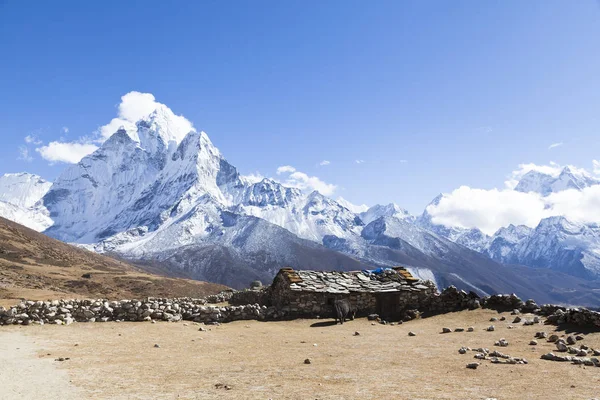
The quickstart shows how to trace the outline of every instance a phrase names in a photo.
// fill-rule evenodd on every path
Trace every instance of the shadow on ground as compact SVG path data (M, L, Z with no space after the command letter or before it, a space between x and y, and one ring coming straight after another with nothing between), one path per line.
M327 321L323 321L314 323L309 326L315 328L324 327L333 326L337 324L335 320L331 320Z

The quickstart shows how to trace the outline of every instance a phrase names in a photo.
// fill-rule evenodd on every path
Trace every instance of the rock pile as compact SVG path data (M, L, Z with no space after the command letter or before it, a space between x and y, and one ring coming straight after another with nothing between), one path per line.
M593 311L583 308L569 308L553 305L543 305L540 310L539 314L546 316L548 323L557 325L564 324L571 324L581 326L600 328L600 312Z
M509 356L511 355L504 354L498 351L491 351L486 348L480 348L472 349L468 347L461 347L459 350L459 354L465 354L469 351L473 351L477 353L473 357L479 360L487 360L495 364L528 364L527 360L523 358Z

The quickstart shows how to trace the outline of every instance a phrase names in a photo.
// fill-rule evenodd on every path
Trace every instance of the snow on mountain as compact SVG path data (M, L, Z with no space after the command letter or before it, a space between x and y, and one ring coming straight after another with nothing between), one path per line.
M27 173L18 173L16 174L6 174L0 177L0 201L25 208L30 208L35 206L49 190L52 184L38 176Z
M0 201L0 216L7 219L18 223L36 231L41 232L47 229L53 223L47 211L43 208L25 208L17 206L13 204Z
M336 201L339 204L356 214L360 214L367 211L370 207L366 205L365 204L359 205L354 204L347 200L342 197L338 197Z
M501 258L494 253L489 254L503 262L517 263L534 267L549 268L583 278L588 278L596 279L600 278L600 228L596 225L588 225L570 221L563 217L551 217L542 220L537 227L528 234L523 230L513 238L517 239L512 251L501 254Z
M286 188L276 182L265 179L247 189L243 200L235 209L240 213L259 217L288 230L302 238L321 243L324 237L328 235L346 238L353 236L359 236L363 224L360 218L345 207L315 191L306 195L296 189ZM250 201L258 197L261 201Z
M600 180L594 177L585 171L572 168L567 166L563 168L559 174L555 175L534 171L530 171L521 178L515 188L516 191L525 192L534 192L546 196L551 193L555 193L569 189L581 190L587 187L600 184Z
M42 231L48 228L52 223L47 211L42 205L41 200L48 191L52 184L44 180L38 176L26 173L19 173L17 174L6 174L0 177L0 216L19 223L37 231Z
M8 176L0 179L0 214L38 230L65 241L77 243L101 252L111 252L148 263L162 263L191 277L211 280L240 287L252 279L269 279L283 264L301 268L347 270L375 266L405 265L443 285L451 284L483 293L528 288L535 292L537 283L524 282L523 271L514 273L484 255L505 263L517 263L555 269L587 278L600 275L599 229L592 226L575 224L559 219L544 220L535 230L512 226L501 229L490 238L477 229L467 229L434 224L427 209L417 219L395 204L378 205L368 208L354 205L341 198L337 202L317 192L307 193L266 178L244 177L224 158L205 133L196 131L185 118L177 116L165 106L160 106L151 114L115 133L95 152L65 170L52 186L33 176ZM555 177L525 175L521 188L543 191L594 184L594 180L568 168ZM552 275L534 272L541 281ZM430 204L439 204L442 194Z
M382 217L394 217L400 219L406 219L410 221L414 221L414 218L409 212L404 209L393 203L385 205L380 205L378 204L371 207L366 211L359 214L362 220L366 225Z
M533 229L523 225L516 226L511 224L507 227L504 227L498 230L489 240L483 252L493 259L503 262L507 262L509 260L512 253L517 246L532 233Z

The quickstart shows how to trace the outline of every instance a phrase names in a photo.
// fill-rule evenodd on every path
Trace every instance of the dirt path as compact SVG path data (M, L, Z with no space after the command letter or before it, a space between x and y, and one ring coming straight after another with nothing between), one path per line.
M495 322L496 332L486 332L490 317L500 315L487 309L443 315L393 326L377 324L361 319L341 325L331 325L329 320L303 320L263 323L252 321L240 321L199 331L200 326L192 323L78 323L68 326L1 327L0 335L3 344L11 353L2 358L18 362L10 368L15 380L11 390L36 390L48 399L46 378L57 382L53 393L72 393L64 374L68 373L72 382L82 392L79 398L102 399L439 399L577 399L588 400L600 396L600 368L575 366L570 364L541 360L540 355L556 350L553 344L540 340L538 346L528 345L536 331L555 332L556 327L541 325L508 327L514 317L506 314L507 322ZM494 365L485 360L477 370L465 369L466 364L475 361L472 352L461 356L457 351L461 346L495 348L493 342L506 337L510 346L498 350L511 355L529 359L529 365ZM13 350L16 345L6 346L7 339L36 347L41 360L30 356L32 348L27 346L27 357L23 357L23 349ZM600 333L589 333L581 343L600 349ZM442 327L456 328L474 326L475 332L440 334ZM38 387L26 387L32 380L23 373L23 358L35 375ZM57 357L71 357L69 361L58 363L51 361ZM408 337L408 331L415 331L416 337ZM306 358L311 358L311 364L303 364Z
M0 329L0 399L4 400L29 399L81 399L80 390L71 384L68 372L57 368L56 363L50 356L42 358L38 355L40 347L33 337L23 334L22 330L10 330Z

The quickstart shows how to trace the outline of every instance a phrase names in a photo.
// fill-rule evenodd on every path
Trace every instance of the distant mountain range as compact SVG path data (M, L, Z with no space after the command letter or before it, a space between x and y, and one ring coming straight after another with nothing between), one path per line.
M357 207L341 199L336 201L317 192L305 193L270 179L255 180L241 175L221 154L204 132L184 131L169 108L162 106L139 122L133 128L120 129L95 152L68 168L51 184L29 174L0 176L0 215L66 242L74 243L101 253L111 253L198 279L243 287L256 278L268 282L282 266L289 265L295 268L353 270L377 266L406 265L418 276L434 280L441 286L451 284L481 293L512 292L538 300L592 304L600 299L600 282L586 282L600 276L599 230L597 226L577 224L560 217L545 219L534 229L512 225L501 229L490 237L478 230L437 225L427 210L417 218L395 204ZM578 189L598 183L565 169L558 178L537 173L526 174L516 189L543 193L566 187ZM440 203L441 194L431 204Z

